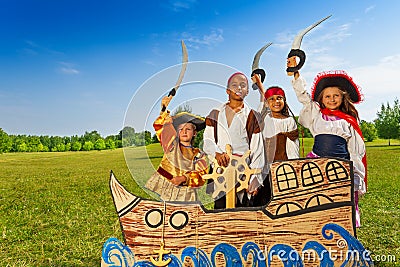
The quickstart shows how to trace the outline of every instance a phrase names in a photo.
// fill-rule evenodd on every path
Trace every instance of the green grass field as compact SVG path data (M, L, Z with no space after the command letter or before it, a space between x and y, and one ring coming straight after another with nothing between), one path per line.
M110 170L113 170L117 178L128 190L137 195L148 197L135 183L128 169L122 148L108 151L0 154L0 169L1 173L0 188L0 266L100 266L102 244L110 237L116 237L123 241L120 227L108 186ZM369 191L360 201L363 225L358 231L358 238L367 249L371 251L373 256L392 255L396 257L397 263L376 263L376 266L393 266L400 265L400 235L399 231L400 209L400 141L392 141L392 146L387 146L387 140L379 140L367 144L369 183ZM138 166L146 166L157 165L161 158L161 149L157 143L144 148L130 148L125 151L130 167L135 169L134 174L147 179L150 172L149 168L134 168ZM312 139L305 139L305 154L309 151ZM143 178L139 183L143 183Z

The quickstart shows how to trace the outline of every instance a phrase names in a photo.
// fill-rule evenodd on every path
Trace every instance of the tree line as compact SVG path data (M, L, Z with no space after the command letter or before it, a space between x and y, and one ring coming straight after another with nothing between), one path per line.
M148 131L136 132L134 128L126 126L116 135L110 135L104 138L96 131L87 132L80 136L76 135L68 137L53 136L17 135L9 135L0 128L0 153L15 152L54 152L79 151L102 150L133 146L142 146L159 142L155 134L153 135ZM390 139L400 139L400 105L398 99L395 99L392 107L389 103L381 104L381 109L377 113L377 119L372 122L361 121L360 126L364 136L365 141L370 142L377 138L387 139L390 146ZM312 137L310 131L298 124L300 131L300 137ZM203 130L196 135L194 142L195 147L201 145L203 137ZM191 112L191 108L187 106L178 111L186 111Z
M40 136L34 135L9 135L0 127L0 153L15 152L55 152L78 151L102 150L120 148L124 146L142 146L158 141L156 137L152 137L150 132L147 131L136 133L133 127L127 126L116 135L110 135L106 137L102 137L97 131L86 132L80 136L76 135L72 136L52 136L44 135Z

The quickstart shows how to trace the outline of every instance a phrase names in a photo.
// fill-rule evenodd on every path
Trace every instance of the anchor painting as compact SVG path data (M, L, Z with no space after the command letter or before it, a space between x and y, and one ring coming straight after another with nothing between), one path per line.
M260 266L332 266L374 266L369 253L356 238L355 215L352 162L335 158L320 158L316 159L299 159L271 163L271 178L272 200L264 207L236 208L217 210L208 210L199 202L162 202L142 199L128 192L111 172L110 185L111 191L123 234L124 242L112 237L105 242L102 253L102 266Z

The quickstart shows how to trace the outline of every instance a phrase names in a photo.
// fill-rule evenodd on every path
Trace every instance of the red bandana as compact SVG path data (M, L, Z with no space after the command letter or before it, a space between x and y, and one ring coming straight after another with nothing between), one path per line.
M233 74L228 78L227 86L228 88L230 83L232 79L232 78L238 75L243 75L245 77L247 84L248 82L247 78L245 74L241 72L237 72Z
M321 110L322 114L326 115L335 116L336 116L347 121L355 130L360 136L364 141L364 138L361 129L358 124L356 119L354 117L339 110L330 110L326 108L322 109ZM367 188L367 169L366 152L363 158L362 157L362 162L364 166L365 170L364 182L365 182Z
M285 94L283 89L279 87L275 86L277 87L271 87L267 89L264 95L265 99L267 99L272 96L275 95L279 95L285 97Z

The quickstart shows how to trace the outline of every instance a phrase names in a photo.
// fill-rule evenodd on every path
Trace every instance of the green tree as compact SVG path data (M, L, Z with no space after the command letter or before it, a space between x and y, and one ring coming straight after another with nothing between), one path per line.
M59 136L51 136L50 139L50 144L49 149L50 147L51 151L57 151L61 152L59 149L61 144L64 145L64 150L61 150L64 151L65 151L65 142L63 138Z
M71 143L67 143L66 145L65 143L65 151L71 151Z
M102 150L106 149L106 145L104 139L100 138L99 139L98 138L94 144L94 149L98 150Z
M125 147L135 145L136 136L135 129L129 126L126 126L119 132L120 140L122 140L122 144L124 148Z
M150 132L146 130L145 132L144 130L144 135L145 145L148 145L152 143L152 137Z
M12 140L12 147L11 152L26 152L28 149L27 143L28 141L27 136L23 135L13 135L11 136L10 136Z
M0 128L0 153L10 152L12 148L12 140L5 131L2 130L2 128Z
M15 151L20 152L27 152L28 150L28 145L24 142L19 143L17 146L17 150Z
M82 148L82 144L78 141L75 141L72 143L71 144L70 150L73 151L78 151Z
M303 138L301 137L307 138L311 138L313 137L309 129L305 127L298 122L298 118L300 117L296 116L295 115L295 120L297 123L297 125L299 133L299 138Z
M95 130L90 132L85 132L85 133L82 137L82 139L81 137L82 143L83 143L87 141L93 142L91 143L94 144L98 139L102 138L100 134Z
M47 147L47 150L52 147L51 140L51 138L50 137L46 135L47 136L40 136L39 139L41 144L45 147Z
M115 149L116 145L115 147L115 141L113 139L109 138L110 139L106 139L105 142L106 149Z
M159 141L156 134L155 133L152 137L152 143L159 143Z
M140 132L140 133L135 134L134 143L135 146L141 146L145 145L145 134L144 132Z
M174 116L182 112L185 112L192 113L192 109L190 105L186 103L183 103L185 104L179 106L175 109L171 115L172 116Z
M78 135L74 135L68 138L70 144L71 142L71 144L75 142L80 142L80 139Z
M196 135L193 140L193 145L194 147L198 147L202 148L203 142L203 137L204 129L202 130L197 132Z
M384 139L388 139L388 143L390 147L390 139L399 138L400 132L400 111L399 102L397 99L394 101L394 105L393 109L387 102L386 106L382 103L380 111L377 112L377 116L378 118L374 121L379 137Z
M28 151L31 152L40 152L43 147L43 146L40 141L40 138L37 136L28 136L28 144L27 142L28 147Z
M38 151L41 152L48 152L49 150L48 146L46 146L40 143L38 146Z
M362 120L360 124L360 127L364 137L365 141L370 142L377 138L377 130L373 122L367 122L363 120Z
M93 150L94 146L94 144L90 141L85 141L85 142L82 147L82 150L87 151Z
M122 148L123 147L122 140L116 140L115 143L115 147L118 148Z
M53 150L54 149L54 151L62 152L66 151L66 145L62 144L64 143L60 143L58 144L54 147L53 146L52 152Z

